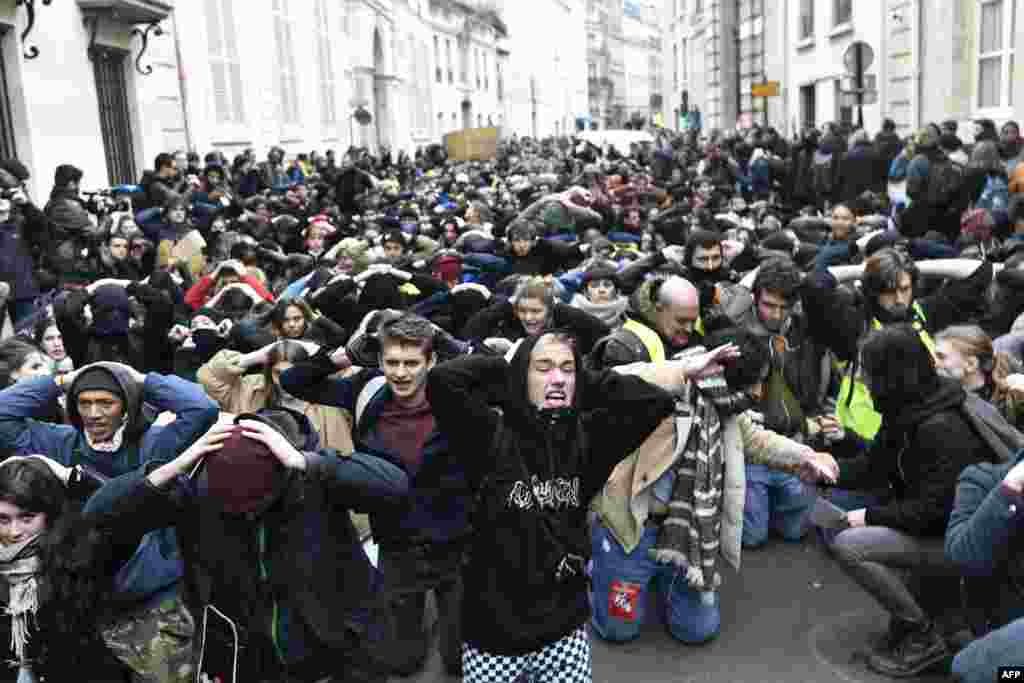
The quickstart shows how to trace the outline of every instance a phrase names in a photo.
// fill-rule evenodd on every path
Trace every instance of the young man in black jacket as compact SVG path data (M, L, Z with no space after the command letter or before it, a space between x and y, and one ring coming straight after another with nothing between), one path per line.
M584 370L577 346L567 333L546 331L524 339L508 353L509 360L491 356L471 356L436 365L427 379L427 400L476 494L472 536L463 573L463 673L466 683L515 680L523 674L573 683L591 680L590 646L585 624L590 617L585 569L588 554L587 505L625 454L631 453L675 406L670 394L640 379L611 370L592 372ZM501 415L490 406L488 396L495 397Z

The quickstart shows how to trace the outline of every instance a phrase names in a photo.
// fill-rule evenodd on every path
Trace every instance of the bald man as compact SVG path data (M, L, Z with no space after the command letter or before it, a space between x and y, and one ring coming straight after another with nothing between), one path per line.
M695 329L699 316L699 293L693 284L677 275L664 279L651 279L641 285L631 297L626 324L596 345L591 357L592 366L601 369L637 362L650 362L668 359L684 349L699 345L702 339Z

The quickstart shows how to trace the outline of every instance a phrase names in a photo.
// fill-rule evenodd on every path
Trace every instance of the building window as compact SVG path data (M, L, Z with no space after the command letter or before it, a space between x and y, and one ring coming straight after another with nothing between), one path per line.
M801 122L804 129L817 126L816 97L816 84L810 84L805 86L800 87L800 108Z
M681 65L682 81L685 85L689 83L688 72L688 40L684 39L682 42L681 57Z
M8 27L0 25L0 156L7 159L12 159L17 157L13 118L7 80L7 70L4 58L4 51L11 32Z
M673 48L673 89L676 90L679 88L679 45L674 43Z
M982 0L979 7L978 74L978 108L983 109L1013 106L1013 95L1015 2L1008 3L1004 0ZM1006 16L1007 4L1010 8L1010 17Z
M233 0L211 0L206 7L208 53L211 72L212 95L214 100L215 118L218 123L244 123L243 91L235 21L233 13Z
M433 38L434 46L434 55L435 73L436 83L443 83L443 72L441 58L439 37L436 34Z
M445 42L446 48L447 70L448 83L453 85L454 81L452 55L451 40L446 38Z
M319 76L321 111L321 123L325 130L329 130L337 124L337 111L335 93L335 76L333 58L333 53L331 47L331 33L329 29L327 6L327 0L315 0L314 10Z
M852 0L833 0L833 26L837 26L852 23Z
M844 125L852 126L854 118L853 115L854 107L845 105L843 97L841 93L841 81L837 78L834 82L834 89L836 105L836 120L841 126Z
M801 0L800 5L798 36L800 40L811 38L814 34L814 0Z
M273 0L272 12L273 10L276 51L276 63L279 110L281 122L289 124L298 124L300 120L297 86L298 82L294 56L294 20L289 10L290 0Z

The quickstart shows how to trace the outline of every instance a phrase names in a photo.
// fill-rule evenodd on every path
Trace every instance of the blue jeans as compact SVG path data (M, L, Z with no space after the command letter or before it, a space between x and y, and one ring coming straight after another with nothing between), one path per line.
M1024 617L1008 624L971 643L957 654L952 663L952 671L962 683L988 683L996 680L996 669L1000 666L1020 665L1024 660L1021 655L1021 645L1024 641Z
M674 566L658 564L648 554L656 542L659 528L651 526L644 527L639 545L628 555L599 519L591 525L592 554L590 596L592 611L591 624L595 633L605 640L624 643L637 638L644 623L648 589L653 584L658 593L658 605L670 634L674 638L686 644L700 644L714 639L720 631L720 614L717 593L696 591L687 585L685 571Z
M772 469L762 464L747 464L746 469L746 486L742 540L743 546L749 548L760 546L766 542L771 528L778 530L786 541L799 541L804 535L806 518L814 497L813 490L805 487L797 476Z

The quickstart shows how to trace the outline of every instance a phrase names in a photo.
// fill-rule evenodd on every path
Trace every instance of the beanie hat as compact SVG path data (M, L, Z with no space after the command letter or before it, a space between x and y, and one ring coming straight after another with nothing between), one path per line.
M207 458L198 481L199 494L215 502L227 514L244 514L256 511L269 501L277 497L285 481L283 467L267 446L256 440L243 436L243 428L238 426L224 442L220 450L211 457Z
M432 271L434 277L447 282L458 282L462 274L462 256L456 252L447 253L439 254L434 260Z
M118 285L104 285L96 289L92 297L93 323L93 331L96 336L105 337L123 335L128 332L131 318L131 305L129 296L125 289Z
M120 398L122 402L126 402L126 395L124 389L110 370L103 367L87 367L77 375L73 383L69 395L69 399L72 404L76 404L78 395L87 391L106 391Z

